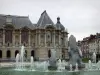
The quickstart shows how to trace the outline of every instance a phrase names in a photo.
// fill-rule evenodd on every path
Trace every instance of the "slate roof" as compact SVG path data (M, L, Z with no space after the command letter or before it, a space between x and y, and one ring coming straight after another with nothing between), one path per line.
M12 19L11 25L12 24L13 25L15 29L20 29L24 27L26 27L30 29L41 28L39 29L44 29L48 26L52 26L56 29L63 30L65 30L65 27L60 23L60 19L58 16L57 21L57 22L55 25L49 16L48 15L46 11L46 9L41 15L37 23L38 24L32 24L32 23L29 18L28 16L23 16L9 15L4 15L0 14L0 28L2 28L6 25L7 21L6 23L7 17Z
M12 20L11 24L14 25L15 29L19 29L25 27L27 27L31 29L34 29L34 26L31 22L28 16L20 16L8 15L4 15L0 14L0 28L1 28L5 27L3 26L6 25L6 21L7 17L10 17Z
M42 28L44 28L48 25L53 25L54 27L54 24L52 20L51 20L46 11L44 11L41 15L37 23L37 27Z

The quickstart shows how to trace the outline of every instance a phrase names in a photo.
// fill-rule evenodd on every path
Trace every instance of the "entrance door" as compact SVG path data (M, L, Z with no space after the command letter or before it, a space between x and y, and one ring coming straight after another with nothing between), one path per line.
M2 51L0 49L0 58L2 58Z
M100 54L96 54L96 61L97 63L100 59Z
M31 56L35 57L35 51L33 49L31 52Z
M51 56L51 52L52 51L48 50L48 55L49 59Z
M11 56L11 51L9 49L7 52L7 58L10 58Z
M17 49L15 52L15 58L17 54L18 53L20 52L18 51Z

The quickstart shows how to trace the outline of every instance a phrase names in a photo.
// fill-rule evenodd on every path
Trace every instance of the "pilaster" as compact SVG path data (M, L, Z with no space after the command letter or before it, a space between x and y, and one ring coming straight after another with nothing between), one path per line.
M20 40L19 38L20 42L20 47L21 45L21 29L20 32Z
M59 45L61 45L61 34L59 30Z
M3 46L5 46L5 30L3 28Z
M46 46L46 29L45 31L45 48Z
M37 48L37 31L36 29L35 40L35 45Z
M54 34L54 48L55 46L55 30L53 34Z
M13 46L15 46L15 30L13 30Z
M39 47L40 45L40 40L41 42L40 33L40 29L38 35L38 41L39 39L38 43L39 41Z
M30 30L29 32L29 39L28 37L29 46L30 48Z

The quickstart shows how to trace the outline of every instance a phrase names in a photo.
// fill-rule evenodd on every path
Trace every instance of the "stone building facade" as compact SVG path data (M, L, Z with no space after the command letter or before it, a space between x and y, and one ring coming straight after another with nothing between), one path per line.
M62 60L62 58L67 59L68 53L67 55L68 47L68 33L64 26L61 24L59 16L57 19L57 23L55 25L48 15L46 11L44 11L41 15L37 23L38 24L32 24L30 20L29 21L29 17L25 16L21 16L5 15L0 15L0 58L3 59L15 59L15 57L18 52L20 53L21 46L23 45L25 46L26 58L30 58L30 56L34 56L32 57L37 58L40 60L46 60L50 58L51 54L50 50L54 49L56 50L57 58L61 58Z
M100 33L96 33L95 35L90 35L89 37L83 38L83 40L81 42L81 48L84 58L91 58L92 54L95 52L97 57L97 61L100 60Z
M81 49L83 56L83 58L90 58L89 51L89 40L88 42L89 38L90 37L85 37L87 38L83 38L83 40L81 42Z

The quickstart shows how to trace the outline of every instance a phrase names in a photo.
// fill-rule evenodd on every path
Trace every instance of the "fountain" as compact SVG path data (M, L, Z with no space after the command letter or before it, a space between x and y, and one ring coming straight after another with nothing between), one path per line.
M90 59L88 62L88 66L87 68L86 66L87 70L91 71L100 70L100 61L99 61L96 63L92 63Z
M78 71L78 64L76 63L75 67L75 71Z
M95 51L92 56L93 62L94 63L96 63L96 56Z
M68 71L72 71L72 64L70 64L70 70Z
M100 62L99 60L97 64L98 70L100 70Z
M25 53L24 46L21 47L20 59L21 67L23 68L24 56Z
M33 64L35 65L34 68L37 72L38 71L48 71L49 62L48 61L45 61L41 62L37 62Z
M49 74L54 75L100 75L100 62L99 60L96 64L96 55L97 54L93 53L93 59L92 63L90 59L88 63L86 63L86 66L87 68L84 67L81 60L82 56L82 53L79 47L77 47L75 39L75 37L71 36L69 40L69 58L70 58L69 62L67 62L64 60L60 61L62 60L60 58L57 63L56 57L56 53L55 49L51 49L51 56L49 60L50 61L40 61L42 62L38 61L39 62L34 61L34 59L31 55L30 60L30 62L27 62L27 65L24 61L24 56L25 52L24 47L23 45L21 48L20 54L19 52L16 56L16 61L14 69L13 66L11 69L10 67L6 68L0 68L0 75L22 75L20 74L25 75L30 75L34 74L38 75L42 74L43 75L51 75ZM50 69L50 68L54 68L55 69Z
M24 46L22 46L21 49L20 53L21 54L17 53L16 58L16 69L19 70L24 70L25 69L24 66L25 68L24 57L25 53Z
M62 67L61 65L63 65L61 63L61 59L59 59L57 63L58 69L60 72Z
M44 71L48 71L49 62L48 61L44 61L43 64L43 69Z
M92 63L90 59L88 62L88 69L91 70L92 68Z
M30 68L33 72L34 68L34 60L32 55L31 57L31 62L30 65L31 63Z
M16 58L16 69L19 69L19 66L20 62L19 64L20 57L19 53L17 53Z
M96 56L95 51L92 56L92 62L90 59L88 62L88 66L86 67L88 71L89 70L98 70L99 68L99 64L100 66L99 61L97 64L96 61Z
M57 65L58 69L57 67L58 71L62 71L65 70L65 62L63 61L62 63L60 58L57 63Z
M69 64L64 60L62 60L62 64L63 70L65 70L65 66Z

